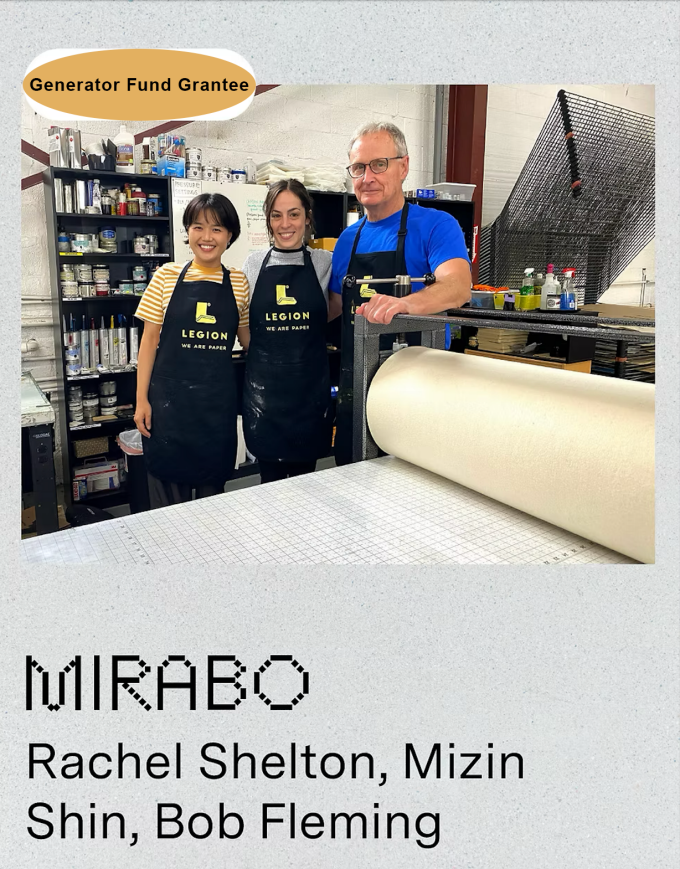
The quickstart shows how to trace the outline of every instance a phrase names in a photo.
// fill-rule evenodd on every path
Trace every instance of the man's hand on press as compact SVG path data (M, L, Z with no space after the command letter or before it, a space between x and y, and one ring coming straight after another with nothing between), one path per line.
M383 324L390 324L395 314L407 314L412 313L410 297L398 298L386 295L376 293L366 302L361 305L356 309L356 313L365 317L369 322Z

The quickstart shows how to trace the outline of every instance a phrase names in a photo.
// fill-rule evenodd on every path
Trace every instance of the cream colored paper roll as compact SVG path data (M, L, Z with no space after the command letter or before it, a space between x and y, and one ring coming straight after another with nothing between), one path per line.
M635 382L416 347L399 351L386 361L372 381L367 402L367 417L371 435L382 450L644 563L654 562L654 386Z

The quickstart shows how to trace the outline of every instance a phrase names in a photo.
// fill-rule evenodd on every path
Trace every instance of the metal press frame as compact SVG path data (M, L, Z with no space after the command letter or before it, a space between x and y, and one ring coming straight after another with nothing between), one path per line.
M617 376L623 376L627 344L653 341L655 335L610 327L619 325L653 327L656 321L645 319L596 317L577 313L559 315L560 323L555 323L555 315L536 311L516 312L474 308L454 309L446 314L421 316L397 315L389 325L371 323L360 315L355 318L353 389L353 462L377 457L379 451L369 432L366 414L366 403L369 387L380 365L393 351L379 351L380 335L407 332L421 332L421 346L445 350L445 328L447 324L456 327L465 325L480 328L497 328L502 321L502 328L534 332L563 334L617 341ZM592 322L597 325L583 326L583 322Z

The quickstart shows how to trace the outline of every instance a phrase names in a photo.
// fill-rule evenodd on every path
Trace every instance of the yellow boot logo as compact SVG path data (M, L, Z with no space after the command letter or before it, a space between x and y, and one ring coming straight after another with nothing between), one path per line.
M289 285L276 285L276 301L277 305L296 305L297 301L294 297L290 297L286 295L286 291L289 287Z
M363 298L369 298L373 296L376 291L367 284L362 284L360 287L360 296ZM370 275L366 275L368 276L364 276L364 280L369 280L373 277Z
M208 314L207 310L211 303L202 302L198 302L196 306L196 322L206 324L215 324L217 319L213 316Z

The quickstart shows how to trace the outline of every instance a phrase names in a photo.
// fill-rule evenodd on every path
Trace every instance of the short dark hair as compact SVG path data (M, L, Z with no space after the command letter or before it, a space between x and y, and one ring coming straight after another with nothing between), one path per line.
M212 215L216 223L222 226L232 234L228 247L232 245L239 237L241 229L239 218L235 208L231 201L224 195L217 193L203 193L193 199L187 206L183 215L183 227L188 231L189 226L196 222L201 212L205 212Z
M299 198L306 215L310 222L305 234L305 240L308 240L310 236L314 233L313 208L313 202L311 197L305 186L301 182L296 179L282 179L272 184L269 188L264 202L263 209L265 214L267 229L271 237L271 213L274 208L274 204L276 199L281 192L288 190Z

